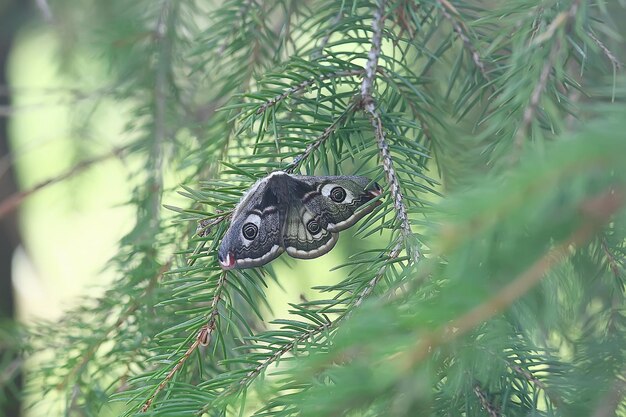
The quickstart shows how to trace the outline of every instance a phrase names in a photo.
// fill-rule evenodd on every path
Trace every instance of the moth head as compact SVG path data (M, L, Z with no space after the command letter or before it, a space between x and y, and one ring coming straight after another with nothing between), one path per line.
M375 182L371 184L367 191L368 191L370 195L374 198L379 196L382 194L383 190L379 185L379 184Z
M222 268L226 270L234 268L235 264L235 259L233 253L229 251L225 251L225 255L221 249L218 252L218 259L220 264Z

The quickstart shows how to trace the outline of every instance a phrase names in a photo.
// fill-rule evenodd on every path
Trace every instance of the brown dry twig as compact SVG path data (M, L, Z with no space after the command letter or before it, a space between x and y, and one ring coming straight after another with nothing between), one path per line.
M114 156L121 156L130 146L131 145L113 149L111 152L91 159L87 159L80 162L65 172L55 177L46 180L39 183L27 190L21 191L9 196L0 202L0 218L2 218L14 210L28 197L49 186L63 181L74 176L95 164L101 162Z

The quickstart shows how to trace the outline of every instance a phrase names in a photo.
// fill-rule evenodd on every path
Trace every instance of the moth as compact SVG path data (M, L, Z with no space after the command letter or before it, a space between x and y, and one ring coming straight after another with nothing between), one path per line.
M218 250L218 259L222 269L247 268L260 266L268 263L285 251L292 257L307 259L315 258L327 253L334 247L338 239L338 232L348 228L374 209L379 201L357 210L381 194L382 190L378 184L363 176L311 176L293 175L280 170L272 173L256 182L243 196L233 212L231 224L226 232Z

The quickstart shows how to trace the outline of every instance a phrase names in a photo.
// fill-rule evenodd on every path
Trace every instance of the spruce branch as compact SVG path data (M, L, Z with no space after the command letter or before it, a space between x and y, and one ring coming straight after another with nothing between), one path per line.
M312 77L286 90L282 93L268 100L259 107L256 112L257 115L263 114L267 109L273 107L285 99L310 87L319 82L337 78L342 78L352 76L360 75L364 73L364 69L356 69L352 70L340 71L334 73L324 74L318 77Z
M151 223L152 227L156 229L159 221L163 186L163 172L164 148L167 134L165 122L166 112L167 89L170 87L168 77L172 54L172 43L170 37L170 32L172 28L176 5L169 0L163 0L159 17L155 29L155 37L158 48L158 55L156 65L155 84L153 93L155 105L153 118L154 122L154 138L149 158L152 162L152 173L150 179L150 193L152 202Z
M518 129L514 140L515 152L513 156L514 160L518 158L531 125L538 110L541 98L547 86L551 74L562 47L562 39L556 38L553 42L547 59L543 66L537 83L533 89L528 105L524 110L521 125ZM569 9L558 14L557 16L543 33L537 36L528 47L537 47L548 40L553 39L556 31L559 27L567 25L570 21L574 19L579 8L580 0L575 0Z
M505 361L508 367L518 374L525 378L527 381L543 391L547 399L553 404L557 406L561 405L562 401L558 398L554 396L550 389L540 380L527 369L524 369L518 365L508 363L508 361Z
M227 274L224 270L220 275L213 297L207 323L200 328L194 340L183 355L176 363L159 384L147 400L142 405L140 411L145 413L151 405L158 394L164 389L193 353L197 350L199 346L205 346L209 344L213 333L217 327L217 320L219 316L219 310L218 305L221 298L222 292L227 282L226 277Z
M314 140L310 142L302 153L294 158L294 160L285 168L285 172L292 173L299 169L302 163L308 159L334 132L336 132L340 125L346 120L348 116L352 114L355 108L355 105L349 105L342 114L338 117Z
M588 31L587 33L589 37L593 40L600 49L611 63L616 70L622 69L622 64L620 61L610 49L591 31Z
M472 43L468 35L468 30L464 22L460 19L460 15L457 9L447 0L437 0L437 2L440 6L441 11L444 16L450 23L453 27L454 30L462 41L463 45L468 51L473 61L486 81L489 81L490 79L483 61L478 51Z
M473 391L479 400L484 410L488 413L490 417L500 417L501 415L494 404L491 403L486 393L477 382L474 386Z
M621 275L620 271L620 267L624 262L620 262L612 251L607 243L606 236L602 236L600 239L600 245L606 256L609 264L609 267L613 274L615 278L619 279Z
M575 0L567 11L563 11L559 13L544 32L534 38L530 46L534 47L539 45L553 38L557 30L561 27L568 25L572 19L576 17L576 14L580 6L580 0Z
M145 401L140 410L142 412L146 412L155 399L156 395L164 389L177 372L181 369L183 365L198 347L203 344L206 340L205 334L207 325L205 325L198 334L193 343L189 346L187 350L157 387L151 396Z
M71 178L96 164L104 161L112 157L122 157L132 145L128 145L115 148L110 152L93 158L81 161L65 172L57 176L50 178L39 183L29 189L8 196L0 202L0 219L14 210L27 198L41 190L55 184L59 183Z
M270 366L280 360L281 358L295 349L301 344L323 332L330 330L336 326L339 319L334 322L328 321L313 327L280 347L264 360L258 363L256 367L247 372L243 377L223 390L211 403L206 404L197 414L202 415L206 413L213 408L221 401L246 389L259 376Z
M80 375L98 351L102 345L111 339L111 335L123 325L140 307L144 305L144 299L153 291L157 284L167 271L169 271L173 262L172 258L160 268L157 274L152 277L148 282L147 286L141 296L137 297L128 305L126 309L109 328L105 330L100 338L90 347L88 351L83 354L81 359L67 374L58 386L60 387L67 386L71 380L78 381ZM75 394L79 389L77 381L72 390Z
M360 292L353 305L355 308L360 306L365 299L370 295L379 282L385 275L386 270L392 261L398 257L402 249L402 243L398 242L390 252L388 256L388 262L381 266L377 273L367 284L364 289Z
M101 44L123 47L101 35L123 36L132 47L112 52L125 77L119 96L139 102L130 127L144 135L142 176L149 178L132 199L141 216L115 259L127 280L114 283L114 294L132 294L118 306L105 299L81 309L59 325L63 349L76 339L80 347L58 355L57 361L38 372L51 387L63 381L66 413L92 414L115 390L129 401L129 414L140 411L157 415L224 414L241 404L241 415L259 406L257 415L285 417L291 415L375 414L391 405L398 415L410 415L405 398L431 397L418 406L427 414L455 415L461 403L447 399L464 395L469 412L495 416L559 408L577 389L568 377L593 366L596 343L609 354L595 375L614 383L596 416L612 415L623 400L623 372L607 367L622 360L622 295L611 276L623 272L621 253L624 230L617 215L608 235L598 235L590 252L574 249L593 236L614 210L603 196L583 206L583 216L571 213L541 229L543 214L561 213L560 207L603 182L625 177L617 167L612 178L577 176L575 192L563 186L563 199L543 204L544 190L562 180L560 175L524 176L534 182L517 195L476 201L450 199L459 218L469 219L454 237L440 239L445 246L422 260L413 275L419 252L411 253L414 228L423 226L416 214L424 210L424 230L429 231L431 196L439 195L435 183L423 173L432 149L442 173L454 175L467 165L467 181L500 165L501 137L508 137L514 152L546 120L557 133L567 113L586 123L586 114L572 111L576 93L594 105L603 101L584 91L584 76L599 85L608 66L595 64L583 54L594 49L596 61L619 68L621 55L606 48L608 30L589 34L603 12L576 0L544 7L528 1L497 10L475 8L472 2L437 0L428 4L407 0L336 2L298 4L297 0L232 0L203 18L211 3L142 0L127 8L122 0L113 0L111 11L122 10L125 28L137 28L148 36L100 30ZM268 276L262 268L232 272L216 272L215 266L190 267L196 259L213 260L203 247L216 245L232 211L206 210L202 207L223 208L235 202L240 187L219 179L234 173L253 179L278 168L294 172L357 161L356 175L377 159L389 201L361 223L356 236L391 232L386 247L363 252L340 267L350 271L341 283L315 288L324 299L292 305L291 317L279 317L270 329L261 329L263 305L273 296L264 290ZM553 267L575 252L577 258L549 276L545 286L561 285L566 277L599 271L599 313L590 319L586 307L564 320L560 308L585 307L568 303L590 283L572 279L556 304L545 307L558 337L579 344L583 353L563 360L533 337L534 317L523 310L537 300L523 296ZM201 192L185 187L193 207L177 210L182 220L172 227L161 220L161 195L167 199L163 170L188 178L211 178ZM151 293L152 308L139 303L160 265L190 232L188 220L200 217L196 250L169 273L182 274L179 280L166 281ZM507 348L494 355L505 362L473 370L472 356L437 348L473 331L484 320L490 320L472 344ZM419 393L413 389L414 374L379 373L370 366L386 359L414 369L436 351L438 356L420 376ZM451 121L450 107L461 122L485 132L478 143L466 141L458 150L445 133ZM433 305L448 290L468 306L450 323L437 321L451 312ZM532 242L490 239L508 229L515 237L532 214ZM477 292L506 278L509 283L493 298ZM578 79L570 78L571 68L579 54L588 66ZM119 312L99 328L87 319L104 315L112 306ZM590 333L569 335L568 320L589 326ZM107 385L97 378L111 369L115 376L122 362L121 378ZM368 346L369 333L388 337L384 346ZM215 357L194 359L205 345L215 346ZM473 273L477 282L448 286L449 280L462 278ZM160 341L146 352L143 340L151 334ZM574 223L590 229L567 236ZM482 54L481 44L489 45L497 59ZM587 168L583 163L567 166L570 173ZM202 117L195 117L197 102L205 103ZM348 357L333 355L335 347L344 347ZM470 384L453 381L465 371ZM519 258L506 257L508 242ZM315 363L333 361L327 372ZM544 165L563 167L555 157ZM231 171L218 173L222 159ZM135 329L142 339L124 337ZM146 230L158 239L141 240ZM475 266L471 260L484 256L487 260ZM599 341L587 336L595 331L602 334ZM621 206L626 190L615 196ZM493 87L491 98L479 92ZM433 319L442 326L427 330ZM490 164L473 164L484 156ZM0 384L8 368L0 369ZM92 391L103 394L93 402ZM296 364L293 372L282 365Z
M539 79L532 92L528 105L525 109L523 115L522 123L517 132L514 142L516 151L513 158L517 159L521 151L529 129L532 123L539 106L542 95L547 86L550 74L553 68L561 48L561 41L558 39L554 41L547 60L542 68Z
M524 368L508 358L504 358L490 350L486 350L490 355L500 360L511 370L539 389L542 390L545 396L553 405L558 406L562 405L563 401L555 395L550 388L539 379L528 369Z
M376 107L376 103L373 96L374 84L381 50L384 21L385 0L378 0L378 7L375 11L372 21L372 25L373 33L371 41L371 47L369 51L365 69L365 74L361 86L361 97L363 108L371 122L378 145L379 150L390 191L393 200L397 218L400 220L401 230L406 244L409 245L409 241L412 234L411 226L408 217L408 212L405 205L401 188L394 167L394 163L389 150L389 146L385 137L385 132L381 118ZM416 260L420 255L416 247L414 253Z
M590 239L597 230L610 220L611 216L622 208L626 195L626 190L609 189L599 196L584 201L580 206L581 213L584 217L583 224L566 239L548 251L525 271L483 303L439 329L428 333L420 337L413 349L398 355L392 359L400 371L407 372L420 363L432 352L434 348L449 343L465 334L483 322L503 311L539 283L546 274L550 270L572 254L571 248L580 246Z
M264 360L259 362L256 367L247 372L243 378L221 391L217 398L210 403L205 405L197 414L204 414L214 407L216 403L240 392L247 387L270 366L295 349L302 343L313 338L326 331L331 331L336 329L340 323L349 318L353 311L360 306L365 299L369 296L378 283L384 276L387 268L391 264L387 261L378 271L372 280L370 280L362 291L358 295L352 306L339 315L335 320L331 320L324 314L326 320L302 332L299 336L295 337L288 342L282 345ZM403 247L402 242L398 242L391 251L388 257L388 261L391 261L397 258Z
M236 24L232 28L230 35L232 37L236 37L244 23L244 18L246 14L253 4L257 4L255 0L244 0L236 13ZM225 37L222 42L218 49L217 54L219 56L223 56L225 52L229 45L229 41L228 37Z
M614 380L609 390L603 398L598 402L598 406L591 417L612 417L618 415L617 411L622 403L626 394L626 373L623 372L615 376Z

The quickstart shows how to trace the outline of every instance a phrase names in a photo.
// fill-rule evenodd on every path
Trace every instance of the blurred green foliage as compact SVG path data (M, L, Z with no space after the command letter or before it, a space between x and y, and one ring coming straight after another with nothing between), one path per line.
M74 83L63 88L77 122L69 146L79 159L109 152L125 161L127 207L132 208L134 223L107 268L116 275L101 294L84 298L60 320L25 326L11 336L10 348L28 362L28 402L61 415L246 415L271 416L304 415L624 416L624 214L626 170L624 85L620 70L625 53L619 23L626 14L620 2L529 0L492 4L470 0L324 1L85 1L80 3L60 0L52 4L60 67ZM227 227L232 208L255 180L278 168L311 175L364 174L384 185L383 205L340 237L340 246L324 258L298 262L285 256L263 268L224 272L218 267L215 251ZM125 125L105 140L92 140L102 121L102 107L123 117L104 118ZM87 184L99 197L111 192L112 183L95 181ZM86 247L98 239L93 233L84 233ZM84 63L94 57L108 68ZM104 168L116 177L120 168ZM0 377L9 368L0 361Z

